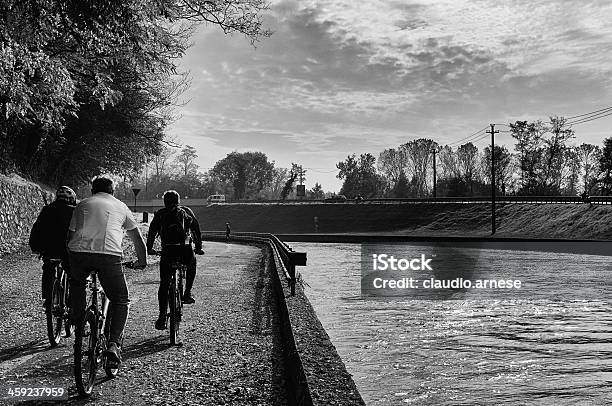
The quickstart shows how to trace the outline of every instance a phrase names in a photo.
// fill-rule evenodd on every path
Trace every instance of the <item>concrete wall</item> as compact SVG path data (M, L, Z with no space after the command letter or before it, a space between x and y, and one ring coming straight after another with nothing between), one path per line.
M39 185L29 182L15 175L9 176L0 175L0 256L9 253L14 252L27 243L32 225L45 204L52 201L54 196L53 192L42 189Z

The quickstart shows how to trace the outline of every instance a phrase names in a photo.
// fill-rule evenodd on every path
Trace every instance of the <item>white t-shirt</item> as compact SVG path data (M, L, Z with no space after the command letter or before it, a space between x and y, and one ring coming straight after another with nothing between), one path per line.
M124 230L132 230L138 226L132 213L126 205L108 193L100 192L81 201L74 210L69 228L73 233L68 243L68 250L74 252L97 253L119 256L123 256L122 245Z

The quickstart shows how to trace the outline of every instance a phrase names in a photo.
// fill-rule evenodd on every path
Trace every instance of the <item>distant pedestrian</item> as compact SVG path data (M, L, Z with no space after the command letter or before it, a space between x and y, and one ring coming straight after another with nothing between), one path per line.
M227 222L226 223L225 231L226 241L229 241L231 232L230 224L231 223Z
M589 193L585 190L581 195L582 202L585 203L591 203L590 198L590 197Z
M315 233L318 233L319 229L319 220L318 216L314 216L313 221L314 221L314 225Z

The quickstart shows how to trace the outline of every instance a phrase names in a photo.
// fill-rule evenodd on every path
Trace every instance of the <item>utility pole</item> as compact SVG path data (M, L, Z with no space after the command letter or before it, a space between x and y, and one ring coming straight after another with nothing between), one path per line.
M437 151L436 147L433 147L431 151L433 154L433 197L434 199L437 197L436 182L437 184L436 173L436 155Z
M495 152L494 134L499 133L499 130L494 130L495 124L490 124L491 130L485 132L491 134L491 186L492 220L492 235L494 235L496 231L496 221L495 210L496 196L495 173L495 163L494 150Z

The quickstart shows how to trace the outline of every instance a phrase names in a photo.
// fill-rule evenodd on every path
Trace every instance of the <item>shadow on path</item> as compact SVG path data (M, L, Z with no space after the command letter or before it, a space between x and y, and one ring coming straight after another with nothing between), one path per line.
M29 355L35 354L52 348L46 340L38 339L16 346L0 350L0 362L3 362L18 358Z
M169 338L168 334L162 334L152 338L146 339L131 345L122 351L122 357L124 362L129 359L132 359L142 357L166 350L170 348Z

